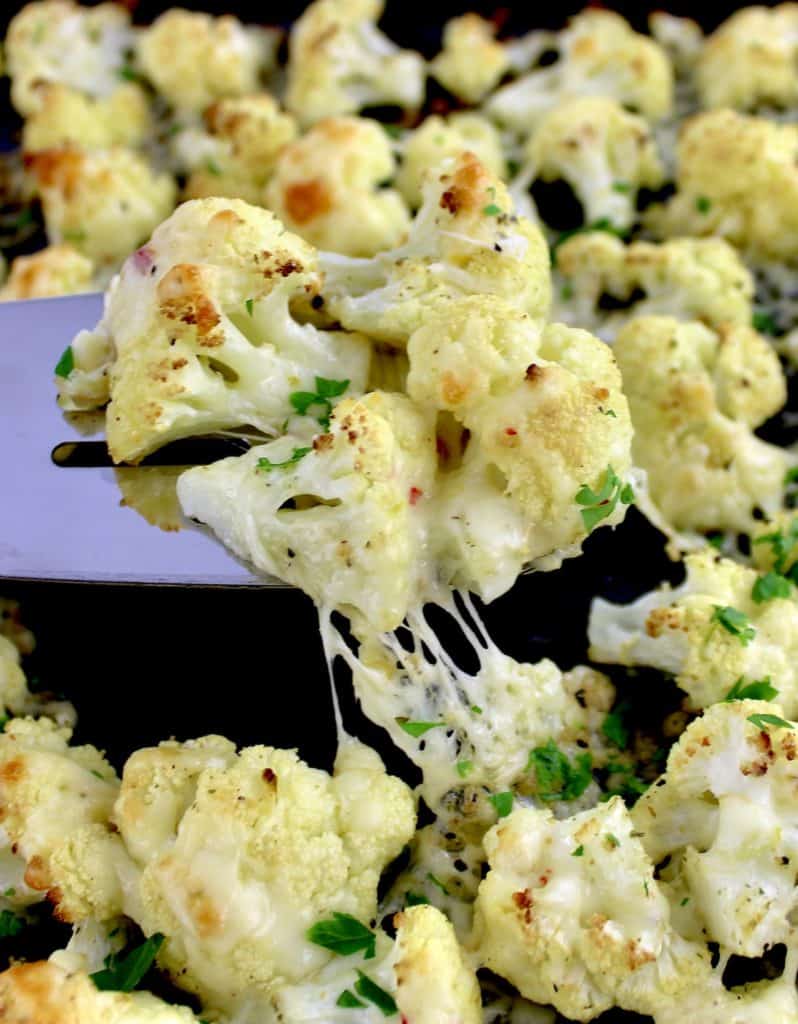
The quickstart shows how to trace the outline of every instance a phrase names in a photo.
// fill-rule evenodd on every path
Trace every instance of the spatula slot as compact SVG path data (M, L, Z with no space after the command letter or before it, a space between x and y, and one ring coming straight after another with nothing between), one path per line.
M228 437L194 437L172 442L143 459L139 466L176 466L207 465L227 457L241 455L250 447L244 439ZM61 468L106 468L115 466L104 441L69 441L56 444L51 453L52 463Z

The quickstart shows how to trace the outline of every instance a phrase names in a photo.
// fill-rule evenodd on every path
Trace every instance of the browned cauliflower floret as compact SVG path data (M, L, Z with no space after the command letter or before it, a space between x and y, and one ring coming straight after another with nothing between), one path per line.
M146 95L140 86L134 83L122 84L108 96L95 97L59 83L44 82L36 86L37 109L25 122L22 138L23 150L28 153L71 145L84 149L102 149L115 146L138 147L145 141L151 129L149 105Z
M496 25L474 13L467 13L446 23L443 34L443 49L430 64L430 73L451 93L470 104L476 104L495 87L510 64L510 58L503 44L496 41Z
M29 256L18 256L12 264L8 278L0 290L0 301L7 301L58 296L91 291L93 287L93 263L70 244L50 245Z

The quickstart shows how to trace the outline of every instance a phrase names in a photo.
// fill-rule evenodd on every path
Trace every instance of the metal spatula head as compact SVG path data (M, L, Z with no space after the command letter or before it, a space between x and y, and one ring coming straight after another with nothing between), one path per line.
M53 370L61 354L79 330L95 325L102 313L102 295L94 294L0 304L0 579L222 586L283 585L255 575L202 529L184 519L178 532L166 532L148 523L137 511L123 505L118 475L107 459L100 416L66 417L57 404ZM66 466L55 464L53 452L70 453ZM125 474L145 472L131 467Z

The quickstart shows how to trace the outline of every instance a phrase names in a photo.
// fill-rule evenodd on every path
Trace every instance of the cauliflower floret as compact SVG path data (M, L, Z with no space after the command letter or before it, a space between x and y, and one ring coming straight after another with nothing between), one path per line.
M147 992L100 991L86 973L68 971L51 962L41 961L17 964L0 974L0 1021L4 1024L114 1024L191 1024L198 1020L187 1007L170 1005Z
M513 213L512 203L504 185L488 171L471 152L445 162L429 175L424 186L424 202L412 223L406 244L365 261L324 254L325 294L330 313L345 326L398 346L406 343L409 335L435 314L446 313L467 294L480 294L504 298L518 309L542 320L548 311L550 296L549 252L539 229Z
M704 946L684 941L671 929L669 904L654 877L654 869L621 798L615 796L608 803L558 822L549 811L521 807L497 824L484 838L490 869L477 894L474 937L480 962L513 983L528 1000L552 1004L568 1018L587 1022L614 1005L644 1013L653 1012L659 1003L669 1004L710 977L709 953Z
M116 146L139 147L150 132L150 113L147 98L141 87L133 83L124 84L106 96L94 97L59 83L45 82L35 87L39 102L37 109L26 121L23 128L22 142L23 150L27 153L73 145L83 149L101 149Z
M706 108L731 107L747 111L760 105L791 106L798 102L798 3L783 3L773 8L754 6L738 10L707 38L696 65L696 81L702 106Z
M46 895L56 906L61 920L75 920L85 915L85 901L72 898L55 863L64 848L87 830L102 829L110 813L120 787L115 772L99 751L90 746L69 747L70 728L57 726L50 718L9 720L0 736L0 804L4 833L23 875L19 898L31 903L36 893Z
M50 693L30 693L26 677L20 663L20 652L16 645L0 632L0 713L4 719L9 716L31 716L46 715L56 720L59 725L73 726L75 721L75 711L68 701L54 701Z
M117 147L101 151L89 152L73 148L46 150L29 155L26 162L41 199L47 233L51 243L70 242L100 270L113 271L124 258L137 247L173 209L176 196L176 185L171 175L155 173L143 157L127 149Z
M585 224L607 219L617 228L629 228L637 218L636 199L640 188L658 188L663 182L665 176L649 126L643 118L629 113L615 100L604 97L584 97L565 101L543 116L529 142L526 153L528 176L546 181L562 179L570 184L583 206Z
M679 138L678 153L677 193L665 204L650 207L643 219L657 237L721 235L756 258L792 259L798 252L798 125L777 123L760 118L750 117L728 110L718 110L695 116L686 122Z
M12 642L20 654L24 656L32 653L36 645L34 634L25 625L22 620L19 603L12 599L0 597L0 634Z
M651 121L669 114L672 105L673 73L666 51L654 40L634 32L624 18L611 11L589 8L571 20L569 27L556 36L556 46L560 53L560 59L553 65L535 70L498 90L487 102L485 110L504 125L519 131L529 131L544 113L565 99L582 96L609 96Z
M270 213L232 198L187 201L155 231L150 242L128 259L106 296L105 314L96 330L79 334L72 348L76 369L62 384L62 403L69 409L95 394L101 398L103 375L110 353L111 399L105 423L109 447L115 461L136 462L163 444L179 438L247 424L274 435L293 411L291 393L314 390L313 378L333 379L357 393L364 387L368 372L369 346L365 339L297 323L288 305L318 291L319 284L314 249L284 229Z
M206 14L173 7L163 13L138 37L136 54L139 65L156 89L175 110L197 114L216 101L225 97L240 96L258 91L260 73L274 65L276 36L272 33L247 28L234 16L226 15L216 18Z
M476 104L494 88L510 65L510 58L504 46L495 39L496 25L472 12L450 20L444 25L443 38L443 49L430 64L429 71L449 92L470 104Z
M734 248L724 240L681 238L658 244L639 240L627 245L610 233L598 231L577 234L557 248L557 269L566 278L553 314L558 319L594 330L605 340L612 341L620 328L631 319L649 315L665 315L681 320L700 320L714 328L724 324L751 325L754 280ZM604 294L630 305L621 311L608 313L601 310L600 302Z
M771 517L782 505L784 475L793 460L787 451L759 440L751 431L781 407L786 397L785 380L777 357L765 339L744 325L720 325L714 330L697 322L681 323L669 317L652 317L634 319L620 331L613 349L619 364L635 430L633 448L635 463L647 471L651 498L666 520L677 529L751 531L759 508Z
M418 128L409 135L405 144L402 164L396 177L396 185L410 206L415 209L421 205L423 197L422 185L429 169L438 166L446 158L459 156L463 152L473 152L492 177L501 179L505 177L505 163L500 136L493 124L481 115L471 112L460 112L444 117L433 115L426 118Z
M19 256L13 261L8 278L0 290L0 301L8 301L75 294L93 290L93 263L70 244L50 245L29 256Z
M266 94L220 100L204 111L206 132L190 129L179 132L174 143L178 164L191 170L184 192L188 198L203 198L213 196L240 198L257 205L262 201L264 187L271 176L280 151L298 134L295 119L282 110L276 100Z
M126 62L126 55L134 41L129 13L121 3L104 3L94 6L82 6L69 0L40 0L27 4L11 21L5 41L7 70L12 82L12 100L17 110L25 117L36 113L47 93L39 90L42 83L58 83L93 97L108 97L120 87L120 73Z
M700 25L690 18L674 16L664 11L653 11L648 18L649 30L656 41L662 46L672 62L677 75L690 76L701 53L704 43L703 31Z
M757 602L753 595L757 572L705 550L686 556L687 579L673 590L667 584L622 607L597 598L592 603L589 625L590 655L594 661L632 665L647 665L675 675L677 685L687 693L688 707L699 710L723 699L739 679L750 682L769 677L779 693L779 699L790 716L798 713L798 677L795 666L798 655L798 603L792 598L778 598Z
M265 203L288 227L319 248L352 256L371 256L381 250L394 248L404 240L410 223L410 214L401 196L394 188L380 186L395 175L396 165L388 136L376 121L354 117L341 117L322 120L300 139L285 147L277 158L273 176L264 193Z
M784 510L769 520L765 520L756 524L751 534L751 559L754 566L761 572L771 571L789 578L796 578L793 568L798 560L798 512Z
M656 863L668 858L679 863L691 907L708 939L719 943L724 952L754 958L781 942L794 942L794 926L789 919L796 900L795 864L798 859L798 822L794 794L798 778L798 747L793 725L767 724L769 716L780 722L781 707L761 701L741 700L714 705L688 727L669 755L666 774L637 803L631 815L649 857Z
M402 395L372 392L361 399L346 399L336 407L329 433L319 435L308 449L289 436L253 449L246 455L191 469L178 480L178 496L185 513L209 525L235 553L254 562L257 568L303 588L320 606L358 610L381 631L396 628L423 590L426 555L424 526L436 468L434 423Z

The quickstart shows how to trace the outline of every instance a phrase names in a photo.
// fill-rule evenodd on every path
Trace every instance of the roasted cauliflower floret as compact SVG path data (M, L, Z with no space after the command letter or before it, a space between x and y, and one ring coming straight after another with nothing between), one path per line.
M47 150L32 154L27 159L27 165L41 200L48 237L51 243L69 242L100 269L110 273L132 252L173 209L176 195L176 185L171 175L155 173L144 158L129 150L120 147L92 152L71 148Z
M631 815L648 855L655 864L669 858L678 863L693 909L708 939L719 943L724 952L755 958L779 943L794 941L794 927L789 918L796 898L795 865L798 854L794 793L798 777L797 743L794 726L780 718L781 707L758 700L738 700L714 705L688 727L669 755L666 774L637 803Z
M496 25L474 13L466 13L447 22L443 32L443 49L430 64L429 71L449 92L470 104L476 104L494 88L510 65L510 58L503 44L496 41Z
M7 637L0 632L0 714L4 720L9 717L46 715L55 720L61 725L72 726L75 721L75 710L69 702L52 700L52 694L44 692L33 693L29 690L25 673L21 667L20 652L16 645Z
M264 187L271 176L278 156L285 146L295 138L297 129L294 117L281 110L276 100L266 93L220 100L204 111L205 131L187 129L178 133L174 145L178 164L191 170L184 192L188 198L203 198L213 196L240 198L257 205L262 201Z
M134 40L129 13L121 3L101 3L95 6L83 6L68 0L39 0L27 4L11 21L5 41L7 71L12 81L12 102L22 116L34 114L40 107L46 94L40 88L43 83L57 83L93 97L109 97L120 85L120 72L126 64L126 55Z
M471 152L476 156L491 176L500 179L505 178L505 162L499 133L492 123L479 114L471 112L459 112L445 117L434 115L427 117L418 128L409 135L404 147L403 161L396 178L396 185L410 206L415 209L421 205L423 197L422 187L427 174L447 158L456 157L465 152Z
M568 27L557 36L556 44L560 57L555 64L535 70L498 90L486 103L486 111L501 123L518 131L530 131L544 113L564 100L581 96L608 96L651 121L666 115L672 110L673 72L665 51L654 40L633 31L628 23L619 14L606 10L589 8L572 19Z
M558 319L594 330L604 339L612 341L620 328L632 318L650 315L670 316L680 320L699 320L715 328L724 324L751 325L754 280L734 248L724 240L681 238L658 244L639 240L628 245L608 232L597 231L577 234L557 248L556 265L565 282L559 293L554 315ZM620 311L606 312L601 309L601 299L606 295L630 305Z
M59 83L44 82L36 87L37 109L24 123L22 138L23 150L28 153L71 145L84 149L101 149L117 146L138 147L144 142L151 128L149 105L145 94L139 85L132 83L123 84L106 96L93 96Z
M76 891L71 890L56 864L65 849L96 828L102 829L111 811L119 786L115 772L98 750L91 746L69 747L70 730L45 717L37 720L22 718L9 720L0 736L0 803L4 832L24 872L20 891L25 895L31 891L47 896L55 905L61 920L75 920L86 915L86 904Z
M762 105L785 107L794 105L798 99L798 3L783 3L773 8L759 6L747 7L737 11L707 38L696 65L696 80L702 106L708 108L729 107L748 111Z
M678 530L733 530L744 532L752 529L760 508L770 517L783 505L782 482L792 459L787 451L759 440L751 431L782 406L786 396L784 377L778 359L769 344L752 328L740 325L720 325L714 330L697 322L681 323L672 318L648 316L631 321L619 333L613 349L619 365L635 431L632 449L636 464L647 471L651 498L666 520Z
M704 946L683 941L671 928L669 905L654 877L654 866L620 797L613 797L608 803L557 822L549 811L521 807L497 824L484 838L490 869L477 894L474 937L480 962L513 983L525 997L539 1003L550 1003L571 1020L589 1021L614 1005L647 1013L678 999L686 990L710 977L709 954Z
M653 11L648 18L649 31L654 38L664 49L672 63L677 76L691 76L704 44L704 36L701 26L691 18L675 16L664 11Z
M644 217L648 226L658 237L721 235L756 258L791 259L798 253L798 125L777 123L760 118L750 117L728 110L717 110L695 116L685 123L678 142L677 192L665 205L651 206Z
M198 1019L187 1007L170 1005L147 992L100 991L86 973L68 971L49 961L18 963L0 975L0 1023L5 1024L116 1024L194 1024Z
M29 256L19 256L12 263L8 277L0 290L0 301L7 301L74 294L93 290L93 263L69 243L49 246Z
M490 601L508 589L527 562L549 568L558 566L564 557L577 553L594 524L617 525L632 497L623 487L630 467L631 426L617 368L609 348L585 332L554 324L542 330L532 319L495 300L474 296L428 319L410 338L408 392L421 405L450 413L469 436L461 463L458 450L451 451L440 485L436 549L445 578L454 585L474 590ZM586 485L608 500L595 520L578 498Z
M410 223L410 214L401 196L394 188L380 186L395 175L396 164L388 137L376 121L352 117L321 120L300 139L285 147L276 159L274 174L264 193L265 203L288 227L319 248L352 256L371 256L381 250L395 248L404 240Z
M528 175L546 181L563 180L569 183L583 206L585 224L607 219L617 228L627 229L637 218L636 199L640 188L657 188L664 182L664 173L650 128L643 118L629 113L615 100L604 97L584 97L565 101L543 116L527 147Z
M380 631L398 627L410 604L418 600L424 579L426 510L432 495L436 462L434 419L421 413L405 396L373 391L361 399L345 399L335 409L329 433L319 434L309 448L289 436L253 449L244 456L189 470L178 480L178 494L185 513L209 525L235 553L254 562L257 568L303 588L322 607L357 610Z
M215 18L207 14L173 7L164 13L138 36L136 53L138 64L156 89L174 109L188 113L199 113L216 101L226 97L241 96L258 91L260 72L268 69L274 62L274 39L272 34L244 27L239 20L230 14Z
M116 461L135 462L161 445L178 438L248 424L275 435L294 410L289 395L314 390L314 378L332 379L355 393L363 389L368 372L369 346L363 339L298 323L291 314L290 303L318 292L319 282L314 249L284 229L270 213L233 198L188 201L155 231L150 242L131 256L107 293L104 317L94 331L80 333L73 346L76 370L62 385L62 402L68 407L80 407L79 398L101 395L103 371L111 349L111 403L107 411L106 431L111 453Z
M356 260L325 254L322 260L325 277L325 294L330 313L345 326L398 346L405 344L410 334L434 315L447 312L466 295L479 294L504 298L520 310L541 321L548 311L550 292L548 248L539 229L515 214L505 186L470 152L442 164L425 180L423 205L413 220L406 244L368 260Z
M383 0L318 0L308 6L292 28L290 35L286 106L305 126L327 117L355 113L366 107L394 104L404 108L416 109L421 105L424 93L424 62L418 53L400 50L375 26L383 10Z
M622 607L596 598L590 613L589 632L591 658L599 662L650 666L675 675L677 685L687 693L687 706L697 710L723 700L739 680L750 683L768 677L778 692L778 699L790 716L798 713L798 678L795 667L798 648L798 602L792 597L776 597L757 601L755 587L757 572L706 550L686 556L687 579L675 589L665 585Z

